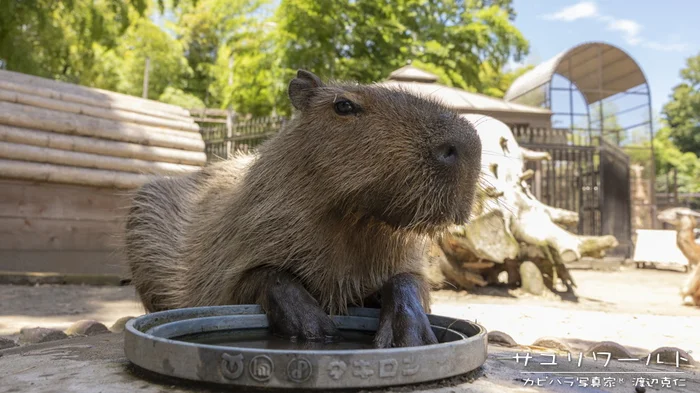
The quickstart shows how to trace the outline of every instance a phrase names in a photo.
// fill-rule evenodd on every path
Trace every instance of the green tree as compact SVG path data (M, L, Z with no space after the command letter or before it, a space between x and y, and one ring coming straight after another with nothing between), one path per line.
M282 0L277 11L277 21L279 28L279 51L286 78L290 77L297 68L305 68L325 77L356 80L364 83L382 80L392 71L410 62L437 74L443 84L483 92L492 87L482 84L479 77L483 71L482 64L488 64L494 70L501 70L510 57L518 61L529 51L529 44L511 22L515 15L510 0L494 1L456 0L436 2L425 0L400 0L392 2L369 0Z
M479 75L479 88L475 89L480 92L487 95L499 98L503 97L508 89L517 78L534 68L533 64L520 67L514 70L506 71L496 68L490 63L486 62L481 64ZM538 106L542 103L532 104ZM528 103L520 102L526 104Z
M31 0L26 1L0 0L0 60L6 69L49 78L84 84L88 82L83 74L101 61L98 48L112 48L130 24L134 16L139 17L144 13L147 7L146 0L127 1L123 0L75 0L65 1Z
M667 191L666 176L675 169L678 175L677 177L679 192L700 192L700 184L697 180L700 176L700 160L694 153L681 151L674 143L671 137L672 131L669 127L664 127L657 132L653 140L654 146L656 173L656 186L657 190ZM640 164L649 169L649 148L650 144L648 141L633 146L625 151L630 155L631 162Z
M696 155L700 155L700 54L687 59L685 68L680 71L682 82L674 88L669 102L664 106L662 111L665 121L670 128L669 136L680 150L684 152L691 152Z
M206 107L203 101L196 96L185 92L183 90L168 86L160 96L159 95L158 101L178 106L189 109L197 108L200 109Z
M201 0L195 4L180 8L178 16L178 23L175 29L186 49L186 57L195 74L189 79L186 91L199 97L210 107L232 107L240 112L261 115L270 113L274 107L274 95L279 92L270 89L276 82L274 43L270 21L269 0Z
M146 64L146 58L150 59L148 91L148 98L157 99L169 86L178 89L185 87L186 79L192 75L192 71L188 64L184 54L184 49L181 43L146 18L140 18L131 25L112 52L116 68L109 68L118 75L116 86L98 86L137 96L142 96Z

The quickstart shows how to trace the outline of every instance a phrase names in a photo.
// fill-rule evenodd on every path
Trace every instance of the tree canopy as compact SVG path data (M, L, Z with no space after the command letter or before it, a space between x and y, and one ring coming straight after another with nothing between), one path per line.
M288 112L290 108L285 97L286 84L298 68L306 68L326 78L353 80L364 83L382 80L392 71L409 63L439 75L441 83L499 97L522 70L506 73L503 68L510 59L519 60L529 52L529 43L513 24L516 15L511 0L448 0L435 2L426 0L220 0L175 1L153 0L73 0L62 2L35 0L24 2L0 0L0 67L17 71L140 96L142 92L146 59L150 59L148 97L174 103L212 107L231 107L239 112L257 115Z
M24 1L0 0L0 58L3 68L44 77L82 84L89 84L87 77L91 68L101 61L99 57L101 48L114 49L133 20L142 18L147 8L146 0L74 0L64 1L32 0Z
M682 152L691 152L696 155L700 155L700 54L687 59L685 68L680 71L682 82L674 88L669 101L663 108L662 112L666 123L670 129L669 136Z

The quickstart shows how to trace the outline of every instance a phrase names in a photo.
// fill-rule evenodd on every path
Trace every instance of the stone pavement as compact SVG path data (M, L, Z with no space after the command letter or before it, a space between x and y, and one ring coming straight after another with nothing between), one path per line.
M557 365L541 365L541 363L552 363L551 349L489 345L489 357L482 367L469 375L421 385L375 390L379 392L392 391L434 393L464 393L481 392L485 393L584 392L602 392L623 393L660 391L683 393L700 393L700 373L696 365L658 364L655 355L647 366L645 360L624 362L599 357L584 356L579 368L577 352L570 361L565 353L561 352L553 358ZM0 393L23 392L62 393L96 393L138 392L147 393L176 392L212 392L237 390L219 386L203 386L196 383L159 376L132 366L123 353L123 333L104 333L16 347L0 351ZM645 390L634 386L642 378L653 384ZM673 362L673 355L668 358L662 355L658 358L664 362Z

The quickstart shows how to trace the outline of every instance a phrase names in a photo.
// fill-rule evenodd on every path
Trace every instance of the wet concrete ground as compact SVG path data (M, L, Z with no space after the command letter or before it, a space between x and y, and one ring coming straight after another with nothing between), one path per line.
M653 363L648 366L641 362L631 363L612 360L608 363L587 358L579 367L576 361L570 362L562 354L554 367L540 364L552 362L550 356L513 348L489 346L489 355L485 365L465 377L414 386L375 390L379 392L391 391L445 393L478 393L591 392L634 393L640 379L654 384L644 390L650 392L658 391L684 393L700 393L700 375L697 368L676 367L668 364L658 365ZM240 391L240 389L199 384L157 375L135 367L123 356L123 334L109 333L96 336L74 338L0 351L0 393L29 392L56 393L60 392L85 393L139 392L148 393L175 392L211 392ZM532 359L526 364L522 357L531 352ZM516 361L516 353L520 360Z

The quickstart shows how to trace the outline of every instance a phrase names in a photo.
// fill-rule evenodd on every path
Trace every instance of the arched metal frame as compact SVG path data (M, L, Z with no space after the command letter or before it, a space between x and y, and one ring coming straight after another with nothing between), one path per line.
M586 145L599 145L608 135L605 126L605 119L613 115L618 117L638 110L643 111L644 120L616 130L616 140L611 143L626 151L643 149L649 152L649 202L651 226L656 227L655 162L654 143L648 143L649 147L624 146L620 138L621 132L627 140L628 132L648 126L648 142L653 141L654 134L650 90L646 76L634 59L622 49L604 42L588 42L576 46L562 52L517 78L505 94L504 100L544 107L551 110L553 117L568 116L571 133L576 135L576 130L587 132ZM603 104L625 97L641 97L646 101L639 105L612 113L604 114ZM568 92L568 110L562 111L554 110L557 103L554 97L557 92ZM574 107L574 91L580 93L585 104L585 111L577 111ZM556 76L560 76L568 80L568 87L555 86L553 81ZM576 126L576 118L586 119L586 131ZM600 126L595 129L591 124L594 117L599 117Z

